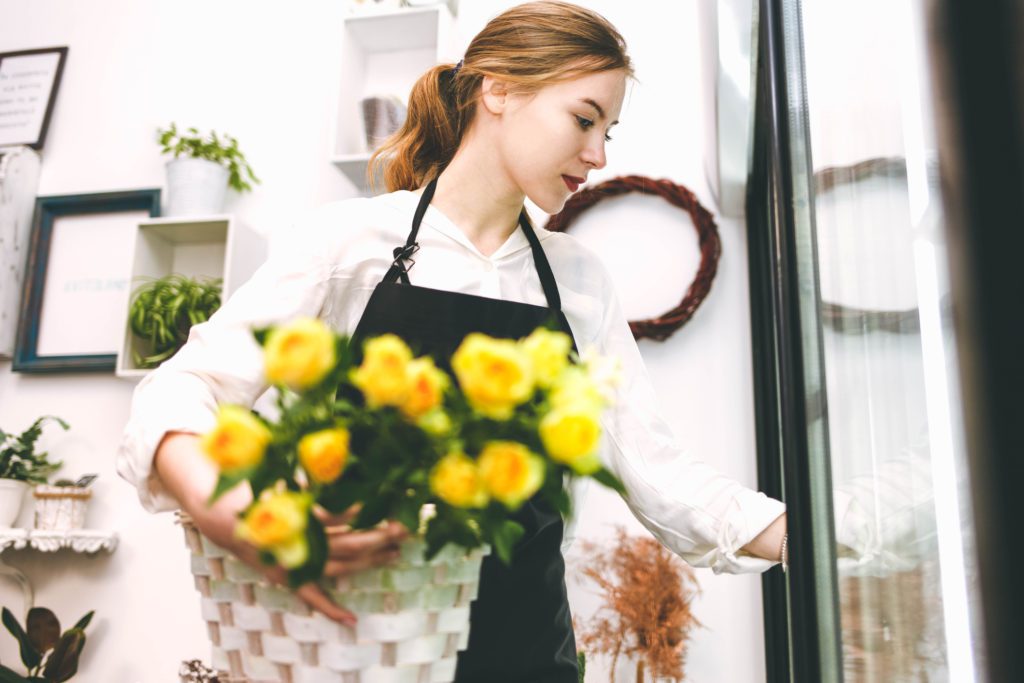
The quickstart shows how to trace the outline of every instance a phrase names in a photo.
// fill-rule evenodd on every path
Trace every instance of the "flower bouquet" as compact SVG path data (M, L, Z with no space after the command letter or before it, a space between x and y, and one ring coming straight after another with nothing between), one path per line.
M288 324L253 332L264 350L267 381L279 390L274 421L244 406L221 405L215 427L202 437L202 447L221 471L211 502L243 481L252 487L253 501L241 514L235 533L260 549L263 560L287 568L290 586L318 580L340 604L361 615L354 634L307 610L283 590L266 602L289 607L309 622L289 630L289 619L278 619L275 659L266 654L267 637L247 655L240 646L229 659L233 673L265 667L269 678L288 668L288 680L304 680L298 673L324 667L368 680L406 668L413 680L449 680L454 676L455 654L467 644L469 603L475 597L481 559L491 549L507 564L524 529L511 516L526 501L537 496L565 515L571 512L566 480L585 475L622 492L622 485L599 461L600 417L612 398L615 372L606 358L576 356L568 335L541 328L519 341L469 334L450 359L451 376L429 356L416 357L403 340L390 334L368 339L360 350L316 319L298 319ZM359 504L352 529L367 529L395 518L415 533L403 545L400 564L330 581L322 576L326 558L326 532L312 508L341 513ZM256 573L193 537L193 548L225 566L205 567L212 596L218 574ZM316 648L289 647L277 642L285 633ZM259 589L252 587L236 597L254 604ZM223 617L223 608L206 605L210 616ZM255 640L231 632L231 639L240 644Z

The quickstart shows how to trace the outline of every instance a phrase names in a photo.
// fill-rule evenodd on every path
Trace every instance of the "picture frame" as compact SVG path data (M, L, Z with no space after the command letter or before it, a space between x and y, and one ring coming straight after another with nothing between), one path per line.
M160 188L42 197L37 197L33 218L12 368L14 372L35 373L113 371L123 331L124 303L130 289L130 270L135 228L138 222L160 215Z
M27 146L37 151L42 149L48 129L69 48L65 46L0 53L0 121L5 122L0 128L0 147L17 146Z

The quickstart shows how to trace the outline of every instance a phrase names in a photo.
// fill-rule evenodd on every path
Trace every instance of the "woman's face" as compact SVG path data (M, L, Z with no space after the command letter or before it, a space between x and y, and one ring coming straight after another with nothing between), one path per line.
M617 123L624 99L627 75L623 69L588 74L568 81L547 86L532 95L510 95L501 115L496 145L510 177L540 209L549 214L555 214L561 211L566 201L586 179L590 171L606 166L606 146L609 130Z

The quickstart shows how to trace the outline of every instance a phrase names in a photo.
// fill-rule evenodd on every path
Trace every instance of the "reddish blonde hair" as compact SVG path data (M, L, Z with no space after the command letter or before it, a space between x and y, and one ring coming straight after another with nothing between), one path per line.
M473 120L483 77L488 76L507 83L511 92L529 94L551 84L587 74L622 68L630 78L634 73L624 40L614 26L598 13L561 0L542 0L516 6L493 18L472 40L465 53L462 66L452 78L453 63L435 66L422 75L413 87L409 98L407 116L403 126L377 149L371 157L367 171L367 180L373 188L380 166L387 191L415 190L440 173L453 157L469 124Z

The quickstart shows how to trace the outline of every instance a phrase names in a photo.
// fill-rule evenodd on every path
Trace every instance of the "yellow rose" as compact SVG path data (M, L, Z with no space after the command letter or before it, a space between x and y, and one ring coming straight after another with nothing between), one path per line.
M429 481L431 490L443 500L453 506L463 508L482 508L488 503L488 497L475 462L464 454L454 451L443 457L431 470Z
M465 338L452 357L452 366L461 387L471 406L479 412L494 419L504 420L510 418L515 407L529 399L533 392L533 377L527 355L513 340L495 339L479 333L472 333Z
M442 436L450 432L452 426L450 417L444 411L439 409L435 409L428 412L421 416L416 420L416 424L422 429L428 433L435 436Z
M378 407L383 405L400 406L407 400L410 390L410 384L408 367L412 359L412 353L406 344L397 335L386 334L366 341L364 348L364 359L359 368L353 370L350 375L352 381L363 393L370 407Z
M415 420L440 405L444 391L447 387L449 382L447 375L435 366L433 359L425 356L411 361L408 365L409 391L405 401L401 404L400 409L407 417Z
M545 448L554 460L570 466L577 474L591 474L602 466L596 452L601 434L601 427L597 417L592 408L584 404L576 404L557 408L546 414L540 421L539 430L540 436Z
M335 336L331 329L320 320L312 318L299 318L285 325L274 328L267 336L264 351L267 378L272 383L285 385L295 390L310 388L320 382L334 366L336 361Z
M236 536L251 543L259 549L271 552L280 564L287 569L292 569L304 563L308 556L308 544L305 535L312 498L309 494L282 490L266 491L250 509L236 527Z
M527 337L520 342L532 363L534 376L537 384L542 387L548 387L552 385L568 364L570 352L572 348L572 339L564 333L550 330L543 328L538 328Z
M215 428L201 436L200 447L218 467L223 472L252 467L261 463L267 446L272 438L270 430L248 409L235 405L226 404L219 407Z
M346 428L332 428L304 435L300 440L298 446L298 453L300 462L312 479L319 483L326 484L333 483L341 474L348 458L350 435Z
M549 395L549 401L553 408L584 405L595 411L599 411L604 406L606 402L600 388L592 379L583 367L576 365L567 366L551 387Z
M486 444L478 458L478 468L487 492L493 497L513 510L519 507L521 503L532 496L542 485L545 474L543 460L519 442L493 441Z

